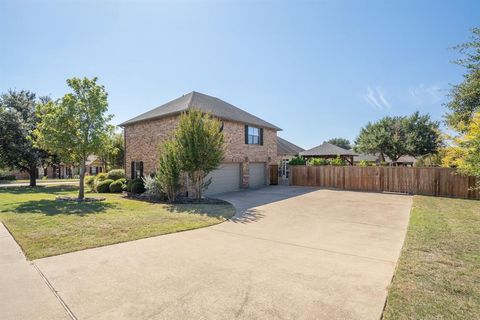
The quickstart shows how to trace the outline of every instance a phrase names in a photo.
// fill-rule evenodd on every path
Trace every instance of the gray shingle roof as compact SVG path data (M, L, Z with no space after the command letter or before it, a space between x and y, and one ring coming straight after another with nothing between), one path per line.
M194 108L200 109L201 111L208 112L221 119L230 120L257 126L266 128L270 128L278 131L282 129L232 105L218 98L193 91L194 92L189 93L131 119L119 125L122 126L126 126L138 122L158 118L174 115L185 111Z
M371 154L367 154L361 153L357 156L354 156L354 160L355 162L360 161L364 161L375 162L379 160L379 156L377 155Z
M302 151L304 151L304 149L282 138L277 136L277 154L280 155L297 155Z
M326 142L324 142L324 143L311 149L301 152L300 153L301 156L334 156L338 155L343 156L343 155L348 156L356 156L357 154L352 150L347 150Z

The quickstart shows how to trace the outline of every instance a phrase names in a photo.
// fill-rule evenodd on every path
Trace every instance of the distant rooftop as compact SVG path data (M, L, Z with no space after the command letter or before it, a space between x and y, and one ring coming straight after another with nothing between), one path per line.
M278 131L282 129L253 115L218 98L193 91L194 92L189 93L171 101L120 124L120 126L125 126L142 121L175 115L193 108L196 108L204 112L208 112L221 119L230 120L252 125L260 127L273 129Z
M300 152L301 157L302 156L338 156L336 155L345 156L357 156L357 152L356 154L353 150L348 150L329 143L328 142L324 142L324 143L311 149L304 151Z

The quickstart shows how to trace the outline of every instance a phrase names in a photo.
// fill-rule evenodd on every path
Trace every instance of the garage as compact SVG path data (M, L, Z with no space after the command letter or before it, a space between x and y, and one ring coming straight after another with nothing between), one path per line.
M264 186L265 184L265 171L266 163L264 162L251 162L249 165L249 186L253 188L258 187Z
M208 175L207 174L207 179L212 178L212 182L208 188L205 192L205 195L211 195L226 192L240 190L240 163L225 163L221 164L219 168L213 171Z

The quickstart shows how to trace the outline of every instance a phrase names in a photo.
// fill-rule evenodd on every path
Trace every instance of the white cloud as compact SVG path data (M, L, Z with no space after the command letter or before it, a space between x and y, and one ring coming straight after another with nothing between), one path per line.
M435 104L437 104L444 98L445 94L444 90L440 86L433 84L428 85L424 83L422 84L409 88L409 94L413 101L417 106Z
M391 104L390 103L387 99L384 90L383 90L379 87L375 87L373 88L369 86L366 87L367 92L361 95L361 96L365 102L376 109L381 110L389 109L391 108Z

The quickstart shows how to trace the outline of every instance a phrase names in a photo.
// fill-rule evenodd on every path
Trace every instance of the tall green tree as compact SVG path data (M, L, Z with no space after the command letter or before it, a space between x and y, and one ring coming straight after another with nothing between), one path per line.
M471 40L455 47L463 57L453 62L465 68L466 70L461 83L453 86L449 95L450 99L446 105L450 111L446 115L446 120L448 125L455 130L461 133L468 131L469 124L476 112L480 111L480 28L473 28Z
M165 143L160 150L160 155L158 165L158 169L156 178L158 182L161 191L166 194L167 198L171 202L175 200L177 195L180 188L180 183L181 169L179 161L179 149L176 140L173 139Z
M345 138L333 138L327 141L329 143L347 150L352 149L352 148L351 144L349 140Z
M470 41L455 47L463 57L454 62L465 68L465 73L461 83L452 87L450 94L450 100L446 105L450 111L446 116L446 121L450 128L458 132L458 135L452 138L451 144L446 149L445 156L442 160L443 165L456 167L465 174L480 177L480 28L474 28L472 31L472 36Z
M103 161L105 165L107 171L114 169L124 168L124 155L125 157L124 138L122 132L116 132L112 131L108 136L106 141L104 143L101 153L99 154Z
M178 148L178 158L182 171L187 172L190 179L195 189L195 195L197 199L201 199L203 192L209 185L211 181L205 181L205 177L213 170L218 168L224 157L224 137L221 128L221 122L210 115L197 109L192 109L180 115L179 124L174 135Z
M41 120L35 132L38 138L39 144L69 162L80 165L80 177L78 199L84 199L84 187L85 165L88 156L92 154L99 154L113 129L109 122L113 117L106 114L108 108L107 93L104 86L97 84L97 78L89 79L72 78L67 80L67 84L73 90L57 101L51 101L39 106L38 115Z
M12 90L5 93L0 96L0 163L12 169L21 169L29 174L31 188L36 186L36 172L37 168L48 155L46 151L36 146L34 132L38 124L39 119L36 115L36 108L39 102L34 93L22 90L18 92Z
M359 135L355 142L356 146L355 149L359 152L374 154L379 154L384 162L386 155L395 163L401 156L408 155L416 157L437 152L441 144L439 123L431 120L429 115L421 115L418 111L410 116L398 117L385 117L374 123L369 123L361 130Z

